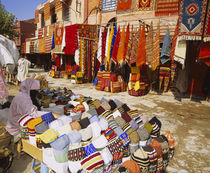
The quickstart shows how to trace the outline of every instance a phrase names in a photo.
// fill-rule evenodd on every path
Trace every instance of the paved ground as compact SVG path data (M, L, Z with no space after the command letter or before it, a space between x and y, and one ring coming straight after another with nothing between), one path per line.
M145 96L139 97L129 96L127 92L115 93L109 93L95 90L92 84L71 84L70 80L62 79L54 79L50 77L46 73L39 70L33 70L29 73L35 73L44 74L49 83L49 87L55 88L60 87L66 87L72 90L73 92L78 93L95 98L100 98L104 97L108 99L112 98L112 99L116 98L129 105L131 108L138 109L148 117L149 119L155 116L161 120L162 126L161 133L165 133L168 129L172 132L176 139L176 145L175 154L172 160L171 160L167 169L168 172L179 172L183 173L188 172L200 172L205 173L210 172L210 162L209 158L210 150L210 131L209 127L210 113L210 102L204 101L198 102L192 101L188 98L189 99L183 99L180 101L176 100L171 92L166 93L159 95L155 92L151 92ZM19 173L26 172L30 169L31 159L29 155L23 154L19 160L15 159L11 169L12 173ZM18 86L8 86L9 90L9 94L15 96L18 92Z

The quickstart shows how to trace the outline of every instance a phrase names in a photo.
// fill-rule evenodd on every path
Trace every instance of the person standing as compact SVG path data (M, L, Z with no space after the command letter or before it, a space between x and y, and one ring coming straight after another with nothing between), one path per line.
M17 78L19 82L21 82L25 80L28 74L28 71L31 64L32 63L28 60L27 59L26 57L21 57L18 61L18 69Z

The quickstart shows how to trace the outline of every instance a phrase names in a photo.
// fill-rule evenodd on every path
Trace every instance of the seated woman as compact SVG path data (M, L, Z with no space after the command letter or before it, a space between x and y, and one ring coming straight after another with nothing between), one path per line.
M40 116L44 113L39 111L38 110L37 106L35 106L31 100L35 98L31 98L30 93L31 90L39 90L40 88L40 84L39 80L31 79L25 79L20 85L20 91L17 96L14 97L12 101L9 109L7 125L6 124L6 129L10 134L16 138L20 136L20 126L18 122L19 119L24 115L30 114L33 118L35 118ZM35 96L33 93L33 97L35 97Z

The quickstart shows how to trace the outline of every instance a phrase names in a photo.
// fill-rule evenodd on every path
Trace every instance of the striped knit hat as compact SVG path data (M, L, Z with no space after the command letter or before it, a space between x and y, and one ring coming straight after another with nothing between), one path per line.
M147 155L143 149L141 148L137 149L133 154L132 152L131 159L135 161L136 161L139 166L141 171L139 172L148 172L149 160L148 156Z
M128 160L126 161L121 165L129 169L131 173L140 173L140 168L137 163L133 160Z
M111 110L111 108L110 104L106 101L102 103L101 106L106 110Z
M156 172L157 168L157 162L158 158L157 157L157 153L155 149L150 146L146 146L142 147L143 149L146 153L148 155L149 161L150 162L148 168L149 172L153 173L151 172Z
M135 117L139 115L139 111L137 110L131 110L126 113L133 119L133 117Z
M114 118L111 111L104 111L102 115L103 115L103 118L104 116L107 120L114 119Z
M131 173L129 169L123 166L117 166L113 171L113 173Z
M140 138L140 141L145 141L149 138L149 134L145 126L144 125L140 127L137 131L138 134Z
M160 130L162 125L160 121L157 117L154 117L148 122L152 125L153 129L151 133L151 137L158 137L160 134Z
M102 166L103 166L104 162L100 153L101 152L95 152L93 153L87 157L84 158L81 162L81 164L84 170L89 171L93 171Z
M84 150L85 150L86 156L88 156L92 154L97 151L96 149L92 143L88 144L90 145L83 146Z
M108 127L113 129L113 130L117 128L118 126L115 120L114 119L110 119L109 121L108 119Z
M130 125L129 123L126 123L122 128L124 132L125 132L129 135L133 132L135 131Z
M128 136L126 132L124 132L124 133L119 136L119 137L121 140L123 144L123 146L127 146L130 142L129 136Z
M136 144L137 143L138 144L140 140L140 138L137 132L135 131L132 132L132 133L128 135L130 139L131 143L130 141L131 144Z
M110 110L113 111L116 107L117 109L117 107L116 103L112 100L108 100L110 101L108 102L111 108Z
M117 135L116 134L112 128L109 128L105 130L104 133L103 133L107 140L110 141L115 138L116 138Z
M123 126L127 123L126 122L122 117L118 116L115 118L114 118L118 126L122 127Z

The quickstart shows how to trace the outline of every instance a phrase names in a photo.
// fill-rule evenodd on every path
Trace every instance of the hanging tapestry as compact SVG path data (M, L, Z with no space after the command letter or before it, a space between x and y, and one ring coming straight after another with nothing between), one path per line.
M35 46L35 40L31 40L30 43L30 52L31 54L35 53L34 44Z
M195 0L191 1L187 0L183 0L181 1L180 20L180 26L179 37L183 40L201 40L202 38L203 29L205 14L206 10L207 0Z
M100 31L98 41L98 45L97 58L100 63L102 63L102 28L100 28Z
M150 65L152 61L153 51L153 24L151 21L151 23L148 34L146 40L146 61L148 65Z
M44 38L45 40L45 53L50 53L51 51L51 49L52 37L46 37Z
M117 0L117 11L126 10L130 10L131 8L132 0Z
M123 60L124 64L125 62L127 51L128 45L130 33L130 27L129 29L130 25L128 24L127 26L125 40L124 49Z
M61 47L63 35L63 27L56 27L55 30L55 40L54 38L55 43L55 47L53 51L53 52L60 53L62 52Z
M137 0L137 9L143 11L149 11L153 10L153 0L139 0L139 3Z
M78 24L73 24L75 25L66 26L65 29L65 39L66 45L65 43L64 53L69 55L73 55L75 54L75 50L78 49L78 39L77 34Z
M136 61L136 66L140 67L141 66L145 64L146 62L146 51L145 47L146 43L145 28L145 23L144 23L142 28L140 36L139 41L137 52Z
M159 64L159 60L160 46L160 37L159 39L160 35L160 22L159 22L157 27L157 31L155 37L154 36L153 47L153 54L151 66L152 71L156 70L156 69Z
M105 26L104 31L102 35L102 63L101 61L102 65L105 58L105 54L106 44L107 30Z
M112 26L114 27L114 33L112 38L111 47L110 58L112 58L112 55L115 42L117 33L118 31L117 30L117 26L116 25Z
M88 40L88 48L86 49L88 49L87 64L87 72L88 82L91 82L92 80L92 60L91 62L92 54L92 47L93 49L92 45L92 41Z
M79 37L83 37L92 39L96 39L97 37L97 26L95 25L84 24L80 24L79 23L78 28Z
M137 32L135 34L133 40L131 51L130 61L130 65L136 62L136 58L138 46L139 38L141 30L141 27L139 27Z
M133 31L134 33L133 29L133 25L132 24L131 32L130 32L128 44L126 54L126 61L130 64L131 51L133 43L133 38L134 34Z
M118 29L115 42L114 44L112 56L112 60L117 63L118 62L117 58L118 48L119 50L120 36L120 27L119 25Z
M117 54L117 60L119 64L121 62L122 64L124 57L123 58L124 52L125 48L124 50L125 46L125 26L123 26L123 28L120 39L119 46Z
M40 53L44 53L45 51L45 39L43 37L42 39L38 39L39 54Z
M106 65L107 63L108 50L109 46L109 41L110 29L110 25L107 30L106 42L105 53L105 58L103 64ZM110 54L109 53L109 55L110 55Z
M169 28L168 28L164 37L163 46L162 45L161 51L160 60L163 65L165 63L169 60L171 48L170 33Z
M179 20L177 20L177 22L175 30L173 39L172 44L170 55L170 61L171 59L173 63L174 59L174 56L176 44L178 35L179 25Z
M179 2L179 0L156 0L156 5L155 16L165 16L174 15L178 14ZM188 1L190 0L186 0Z
M49 36L53 36L54 29L54 25L52 23L49 27Z
M38 39L44 38L43 37L43 28L39 28L41 29L38 29Z
M205 21L206 23L205 22L204 36L204 41L207 42L205 41L210 41L210 0L207 7L208 10Z
M206 43L202 43L201 46L199 54L199 59L203 62L210 67L210 42L204 42Z
M80 38L80 50L79 48L80 52L79 60L80 72L82 72L84 75L83 61L83 56L84 48L84 44L82 43L84 43L82 38Z

